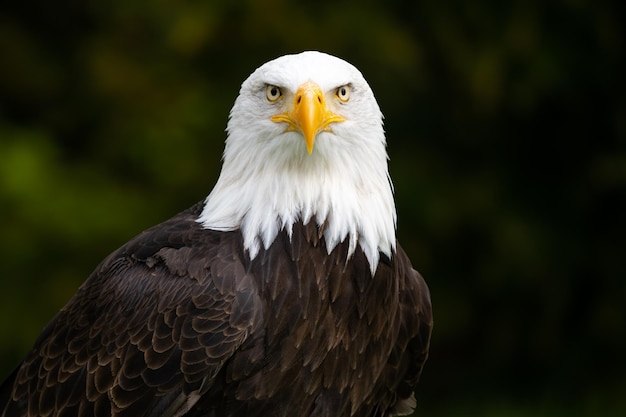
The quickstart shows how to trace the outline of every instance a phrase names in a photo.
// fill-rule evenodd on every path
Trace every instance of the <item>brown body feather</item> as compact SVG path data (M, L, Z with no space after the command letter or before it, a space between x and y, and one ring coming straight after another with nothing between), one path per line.
M390 260L383 255L373 278L365 254L359 249L347 260L348 243L339 244L328 254L320 229L316 224L294 224L291 239L284 231L251 262L246 254L239 231L221 232L203 229L196 221L202 208L200 204L141 234L106 258L40 335L32 351L0 388L0 415L5 417L24 416L329 416L385 416L402 411L402 403L410 400L427 356L432 320L428 288L399 246Z

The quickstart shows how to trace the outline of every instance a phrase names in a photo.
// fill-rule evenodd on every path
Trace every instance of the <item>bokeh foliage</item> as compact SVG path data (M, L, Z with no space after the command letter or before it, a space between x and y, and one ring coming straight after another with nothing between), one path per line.
M359 67L371 84L386 116L391 172L396 188L400 241L431 286L436 322L431 355L419 390L419 415L542 416L614 416L626 413L626 315L625 220L626 180L626 92L624 86L624 29L616 5L601 0L408 2L398 0L341 2L135 0L36 2L3 2L0 13L0 375L7 375L29 349L42 327L70 297L102 258L135 234L203 198L209 192L219 172L226 119L241 82L257 65L285 53L315 48L341 56Z

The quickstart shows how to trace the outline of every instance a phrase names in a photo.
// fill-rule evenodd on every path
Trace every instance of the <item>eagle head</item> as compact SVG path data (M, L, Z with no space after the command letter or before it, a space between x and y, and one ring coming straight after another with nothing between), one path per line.
M324 226L323 236L329 253L339 242L350 239L350 254L359 245L366 255L374 273L381 252L390 257L395 247L395 228L396 216L391 182L388 174L386 145L382 114L371 89L359 70L344 60L324 53L309 51L298 54L283 56L263 64L244 81L230 113L221 174L215 187L209 196L199 221L207 228L215 230L241 230L250 257L254 258L261 248L268 248L282 229L291 235L292 225L299 220L305 224L312 221Z

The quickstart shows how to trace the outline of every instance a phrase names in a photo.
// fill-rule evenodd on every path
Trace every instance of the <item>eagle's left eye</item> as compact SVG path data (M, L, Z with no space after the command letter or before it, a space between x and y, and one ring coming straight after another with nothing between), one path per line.
M348 85L343 85L338 88L336 94L337 98L342 102L347 102L350 98L350 86Z
M282 97L282 92L280 88L276 86L272 85L267 85L266 90L266 96L268 101L271 102L275 102Z

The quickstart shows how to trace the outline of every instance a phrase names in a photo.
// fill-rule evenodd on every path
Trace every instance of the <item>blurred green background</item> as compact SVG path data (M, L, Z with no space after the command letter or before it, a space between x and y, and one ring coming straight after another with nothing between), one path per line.
M413 2L402 0L340 2L336 1L290 2L285 0L223 1L126 0L53 2L36 0L28 2L2 2L0 15L0 380L24 357L41 329L104 257L135 234L206 197L218 176L227 116L242 81L263 62L286 53L316 48L342 57L359 67L373 88L386 117L391 172L396 188L400 241L431 286L436 322L430 357L419 388L418 409L420 416L621 416L626 414L626 227L626 95L624 79L624 27L617 2L569 0Z

